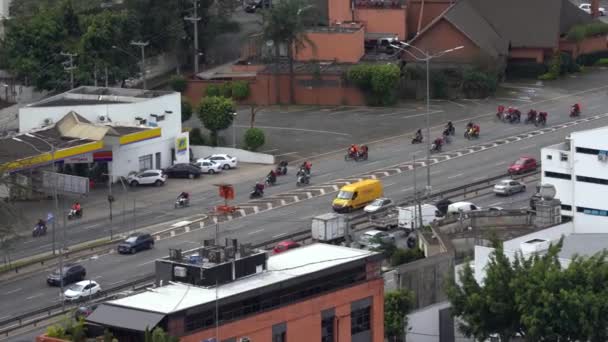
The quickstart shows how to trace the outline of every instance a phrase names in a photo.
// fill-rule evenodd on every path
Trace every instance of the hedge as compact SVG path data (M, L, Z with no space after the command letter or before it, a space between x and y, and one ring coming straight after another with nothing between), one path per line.
M594 52L592 53L579 55L576 59L576 63L580 65L588 66L592 66L593 65L599 60L603 58L608 58L608 49L603 51Z
M533 62L520 62L516 63L509 63L507 66L506 73L508 77L523 78L536 78L541 75L548 71L548 67L544 64Z

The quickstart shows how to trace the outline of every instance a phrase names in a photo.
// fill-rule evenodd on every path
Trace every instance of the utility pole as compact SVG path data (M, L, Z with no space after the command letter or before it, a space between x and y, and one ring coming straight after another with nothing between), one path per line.
M134 46L136 46L140 47L141 51L141 70L143 81L143 89L146 90L147 88L146 74L145 65L145 47L149 45L149 42L136 41L132 41L130 44Z
M198 15L198 0L193 0L194 11L193 16L183 18L187 21L191 21L194 26L194 73L198 75L199 69L199 51L198 28L198 22L202 19Z
M74 71L76 67L74 66L73 61L74 57L78 56L77 54L60 52L61 56L68 57L69 59L69 67L64 67L64 70L70 72L70 79L71 89L75 88L74 87Z

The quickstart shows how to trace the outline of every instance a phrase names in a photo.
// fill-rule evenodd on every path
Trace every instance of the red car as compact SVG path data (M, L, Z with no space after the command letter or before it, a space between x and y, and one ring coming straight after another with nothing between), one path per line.
M290 240L286 240L288 241L283 241L278 243L273 249L274 254L277 254L283 252L287 250L292 249L299 247L300 247L300 244Z
M521 157L511 165L508 169L508 173L511 174L519 174L536 170L538 166L538 164L535 158L531 157Z

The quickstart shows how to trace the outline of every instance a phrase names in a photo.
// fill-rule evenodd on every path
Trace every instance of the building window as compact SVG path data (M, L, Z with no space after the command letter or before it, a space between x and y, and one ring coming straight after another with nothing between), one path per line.
M161 152L156 152L155 155L156 168L159 169L163 168L161 166Z
M565 204L561 204L561 210L571 211L572 210L572 206L570 205Z
M139 157L139 167L140 171L146 170L153 169L153 163L152 165L153 159L152 153L148 155L142 156Z
M603 185L608 185L608 181L607 179L603 179L591 177L581 176L576 176L576 180L582 182L598 184Z
M351 303L351 329L352 341L362 342L367 341L371 342L371 302L372 298L370 297Z
M565 153L560 153L560 161L564 162L567 161L568 161L568 155Z
M323 310L321 317L322 317L321 326L321 331L322 335L321 338L321 342L334 342L335 339L334 334L335 310L333 309Z
M286 323L284 322L272 326L272 342L286 342Z
M597 209L581 207L577 207L577 212L582 213L589 215L600 216L604 216L604 217L608 216L608 210L601 209Z
M595 149L586 148L580 147L576 147L576 152L579 153L586 154L597 155L599 154L599 150Z
M546 154L546 159L551 160L552 160L552 155L548 154L547 156Z
M545 177L562 179L569 180L571 180L571 175L567 174L554 172L546 171L545 172Z

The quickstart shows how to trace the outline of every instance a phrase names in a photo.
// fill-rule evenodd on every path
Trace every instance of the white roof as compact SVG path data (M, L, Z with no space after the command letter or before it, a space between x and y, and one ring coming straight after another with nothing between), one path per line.
M225 298L254 289L278 283L303 275L316 272L342 264L367 257L379 253L339 246L317 243L293 249L288 252L270 256L268 260L268 270L261 273L252 275L217 287L206 288L180 283L172 283L168 285L151 289L143 293L107 302L111 304L131 308L166 314L183 310L196 306L212 302L218 299Z

